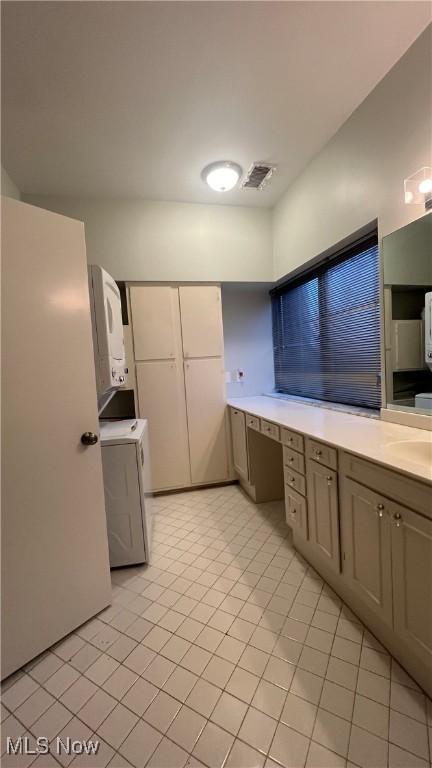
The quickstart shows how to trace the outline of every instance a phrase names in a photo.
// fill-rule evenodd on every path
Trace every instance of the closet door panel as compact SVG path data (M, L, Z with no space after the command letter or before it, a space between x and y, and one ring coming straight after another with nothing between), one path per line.
M139 408L139 417L148 419L150 453L152 473L152 489L156 490L186 486L190 484L189 454L183 370L182 364L175 361L140 362L136 364L136 372Z
M220 285L186 285L179 288L183 349L184 358L213 357L219 357L223 355L223 334Z
M180 315L178 293L178 288L170 285L132 285L130 289L130 303L132 319L135 360L151 360L174 359L182 354L181 345Z
M226 435L224 370L222 358L208 358L197 360L189 360L185 362L185 374L186 396L189 436L191 475L193 483L206 483L223 481L228 478L227 444Z

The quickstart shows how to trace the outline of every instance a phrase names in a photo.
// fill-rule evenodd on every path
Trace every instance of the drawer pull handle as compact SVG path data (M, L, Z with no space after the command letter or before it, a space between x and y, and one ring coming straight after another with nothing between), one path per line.
M402 517L400 513L396 513L393 515L393 519L394 519L396 523L396 527L400 527L401 525Z
M297 514L297 510L295 509L292 510L292 515L296 516L295 515Z
M289 437L288 440L289 443L293 443L293 437Z

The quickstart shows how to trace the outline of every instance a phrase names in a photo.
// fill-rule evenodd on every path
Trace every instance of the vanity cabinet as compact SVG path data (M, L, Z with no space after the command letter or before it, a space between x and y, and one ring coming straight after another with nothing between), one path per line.
M342 570L351 587L371 609L391 625L392 619L392 576L390 507L394 506L380 495L366 487L350 479L346 479L343 483L341 498L342 560Z
M308 538L307 500L294 490L285 485L285 508L287 524L299 535L304 539Z
M340 572L339 514L338 507L338 484L337 473L333 470L319 464L315 460L307 459L307 493L308 503L309 545L317 551L327 562L333 570Z
M246 480L249 480L246 428L246 417L244 412L231 408L231 431L232 435L233 463L234 467L237 473Z

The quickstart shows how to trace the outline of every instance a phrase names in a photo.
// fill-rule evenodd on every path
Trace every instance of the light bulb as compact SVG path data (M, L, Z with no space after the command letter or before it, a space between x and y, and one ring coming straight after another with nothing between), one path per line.
M420 193L425 194L427 194L432 191L432 179L430 178L426 178L420 182L418 188Z

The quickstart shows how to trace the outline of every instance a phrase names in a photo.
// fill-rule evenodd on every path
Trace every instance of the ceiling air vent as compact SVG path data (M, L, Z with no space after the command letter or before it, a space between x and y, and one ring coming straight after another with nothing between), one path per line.
M262 190L269 180L276 169L276 167L268 164L255 162L249 169L241 185L245 189L251 189Z

